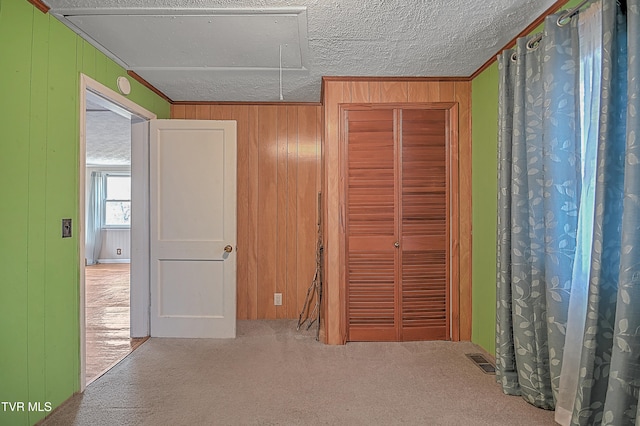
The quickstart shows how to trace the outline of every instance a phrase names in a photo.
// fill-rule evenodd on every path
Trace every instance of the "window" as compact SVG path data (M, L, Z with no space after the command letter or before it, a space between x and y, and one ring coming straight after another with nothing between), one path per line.
M130 175L107 175L106 180L105 218L104 225L107 227L130 227L131 202L131 179Z

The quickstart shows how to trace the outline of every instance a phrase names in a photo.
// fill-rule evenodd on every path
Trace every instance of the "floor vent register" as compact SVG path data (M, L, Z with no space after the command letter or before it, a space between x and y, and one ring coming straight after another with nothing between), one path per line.
M470 353L465 355L486 374L495 374L495 367L493 363L486 358L484 354L478 353Z

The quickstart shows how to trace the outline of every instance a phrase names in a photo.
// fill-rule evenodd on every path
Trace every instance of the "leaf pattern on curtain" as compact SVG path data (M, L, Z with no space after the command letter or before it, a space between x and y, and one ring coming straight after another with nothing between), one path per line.
M538 49L527 50L526 39L519 40L515 52L516 62L511 61L512 51L506 51L498 58L500 72L497 267L496 362L497 378L506 394L522 395L529 402L543 408L553 408L558 396L558 379L561 375L569 300L573 286L586 286L578 277L572 284L572 267L576 245L578 208L581 196L581 171L578 87L577 70L581 63L575 18L566 27L558 27L554 15L545 21L545 33ZM602 8L602 77L599 120L593 120L598 132L595 172L595 206L593 220L588 277L588 295L585 317L576 319L585 325L580 353L576 394L570 423L578 425L640 425L640 141L640 65L637 58L640 47L640 0L628 0L625 16L615 0L601 0Z
M638 1L630 1L625 17L613 1L603 2L603 68L602 103L597 159L596 210L594 218L594 231L587 314L578 390L571 424L584 425L600 424L607 425L637 424L638 395L640 388L640 311L638 304L640 293L637 289L640 279L638 275L640 256L638 252L639 216L638 198L640 187L638 170L636 133L639 125L636 113L638 104L638 75L640 70L635 60L640 36L638 29ZM627 53L627 39L630 49Z
M558 15L547 18L546 32L537 49L527 49L527 43L532 37L518 39L515 64L511 59L514 50L504 52L499 59L500 81L499 187L498 194L497 341L496 349L497 379L507 394L520 394L529 402L542 408L553 409L559 382L577 227L577 198L580 192L579 143L578 133L576 81L577 51L577 31L575 25L560 27L555 25Z
M607 395L603 416L603 424L623 424L623 422L638 423L640 418L639 404L640 382L640 152L640 73L640 0L627 1L627 35L628 47L626 141L626 153L624 165L624 193L622 223L622 238L620 256L620 270L617 299L616 318Z

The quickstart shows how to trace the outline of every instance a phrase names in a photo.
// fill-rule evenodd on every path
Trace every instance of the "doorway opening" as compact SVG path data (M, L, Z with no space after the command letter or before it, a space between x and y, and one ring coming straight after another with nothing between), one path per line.
M133 339L130 332L131 194L131 114L124 112L113 103L87 90L85 113L85 132L86 150L85 155L86 175L85 268L86 374L87 385L95 380L143 342L143 338Z
M148 338L148 251L148 184L148 121L156 116L83 74L81 80L80 129L80 240L80 290L81 390L98 378L134 350Z

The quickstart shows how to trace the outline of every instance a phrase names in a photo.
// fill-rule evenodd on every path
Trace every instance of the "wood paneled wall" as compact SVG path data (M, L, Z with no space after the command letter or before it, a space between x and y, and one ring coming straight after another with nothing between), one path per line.
M321 107L313 105L277 105L173 104L171 111L172 119L236 120L238 141L237 196L238 231L237 236L237 319L266 319L297 318L314 275L317 231L317 194L320 190ZM274 293L283 293L283 306L274 306Z
M340 198L342 185L341 177L339 103L399 103L458 102L459 125L458 130L459 154L459 230L460 240L458 246L451 249L459 251L459 295L452 294L453 303L459 303L459 318L454 318L452 322L459 323L459 329L452 330L453 339L470 340L471 334L471 187L471 81L448 79L444 80L413 78L343 78L329 77L323 79L324 137L322 160L322 176L324 235L323 323L322 340L330 344L344 344L346 333L345 307L341 284L344 280L344 254L340 246L344 238L341 220L344 213Z

